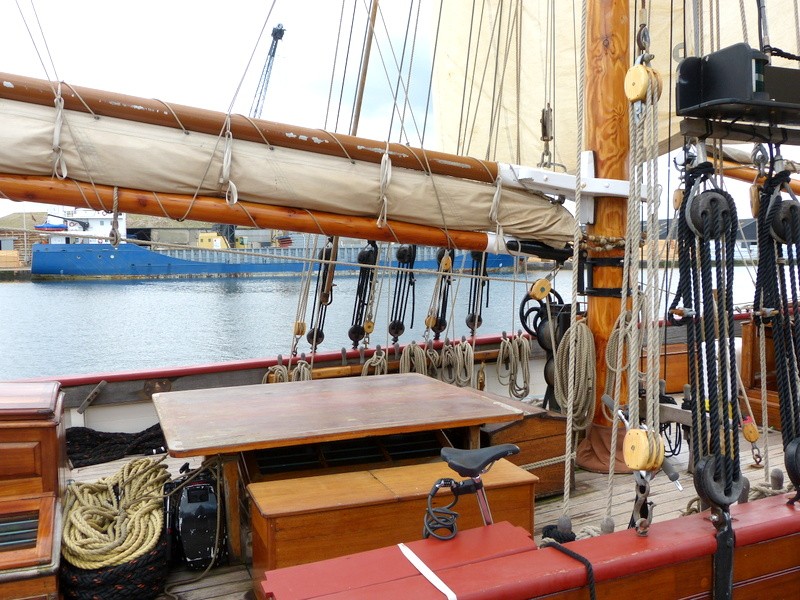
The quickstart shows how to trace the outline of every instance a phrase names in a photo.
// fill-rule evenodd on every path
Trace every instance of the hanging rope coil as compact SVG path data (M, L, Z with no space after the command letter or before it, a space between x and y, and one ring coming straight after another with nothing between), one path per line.
M65 500L65 513L62 543L62 556L73 565L83 569L95 569L123 564L143 555L153 549L161 537L164 527L164 504L162 494L164 484L170 477L162 458L158 460L144 458L128 462L117 474L94 483L73 483L67 488Z
M365 360L362 369L361 375L366 376L370 374L370 370L372 370L372 374L379 375L388 373L388 358L385 352L378 346L372 356Z
M425 349L420 346L413 341L404 347L400 358L399 369L399 373L410 373L414 372L427 375L427 357Z
M442 347L441 360L441 380L459 387L474 387L474 350L472 346L465 338L460 341L452 345L447 339Z
M501 339L498 352L496 373L500 383L508 388L510 396L519 399L526 398L530 391L530 364L531 348L530 341L519 332L516 337L510 338L504 335Z
M585 321L579 321L567 329L556 353L555 386L556 399L560 407L567 407L567 397L571 393L573 397L573 418L572 427L573 431L581 431L586 429L591 423L594 416L595 406L594 392L595 370L595 359L594 338ZM569 375L571 358L574 362L575 373L574 382L574 390L570 391L569 386ZM571 357L571 349L574 342L575 356Z

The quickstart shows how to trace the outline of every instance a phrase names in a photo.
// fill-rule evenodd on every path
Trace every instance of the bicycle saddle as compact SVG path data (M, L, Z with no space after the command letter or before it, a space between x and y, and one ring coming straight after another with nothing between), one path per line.
M486 468L498 459L519 453L519 448L513 444L503 444L479 449L461 449L449 447L442 448L440 457L447 462L448 466L461 476L474 478L485 472Z

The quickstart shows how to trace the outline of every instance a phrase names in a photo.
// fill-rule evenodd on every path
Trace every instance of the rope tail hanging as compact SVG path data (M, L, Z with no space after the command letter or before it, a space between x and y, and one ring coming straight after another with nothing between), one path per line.
M761 190L757 212L759 261L754 302L754 318L764 339L765 328L771 328L776 359L775 364L785 465L790 479L796 490L800 488L800 399L798 358L800 354L800 302L798 287L800 283L800 204L789 186L789 170L782 170L782 161L778 155L771 166L780 168L766 180ZM785 189L790 196L786 200L781 194ZM797 492L791 503L800 499L800 492Z
M355 350L358 346L359 342L374 330L374 323L366 318L369 301L372 296L375 276L375 267L378 261L378 249L375 241L368 241L366 246L358 253L358 264L363 265L359 269L359 275L353 311L352 324L348 332L348 336L352 342Z
M441 334L447 327L447 311L449 294L452 281L452 271L455 254L454 250L441 248L437 254L437 261L439 266L431 302L428 313L425 320L426 330L433 331L434 335L434 340L438 340Z
M692 447L694 459L694 485L701 500L711 507L716 534L717 548L713 558L713 597L732 597L734 532L729 507L738 500L746 486L739 462L739 440L740 418L735 406L738 401L733 313L733 289L734 253L738 219L734 199L716 184L711 163L702 162L685 174L686 186L679 213L679 286L671 312L681 315L687 329L687 346L689 366L689 393L693 424ZM682 300L683 308L676 306Z
M489 300L489 284L485 252L472 251L471 256L472 262L471 267L469 291L469 310L466 320L466 325L470 330L473 337L476 331L482 324L482 318L481 314L484 294L485 295L487 309Z
M693 438L693 450L697 465L695 482L701 497L725 509L737 496L742 483L738 460L738 413L733 406L737 396L733 318L733 255L738 218L732 196L715 186L700 192L702 184L712 183L710 163L702 163L687 175L687 192L680 209L679 232L679 267L681 274L677 296L673 304L673 313L680 299L683 303L682 311L687 328L693 422L696 429ZM713 471L713 487L702 478L704 472Z
M395 276L394 294L392 299L390 321L388 331L392 338L392 343L397 343L400 337L405 331L405 320L408 306L409 294L411 298L411 317L410 328L413 328L413 323L415 299L415 286L416 280L413 270L416 258L417 246L404 244L397 247L396 256L398 267Z
M329 237L327 245L319 252L319 258L322 263L318 271L314 299L314 309L309 331L306 335L306 339L311 346L311 351L315 352L319 344L323 342L325 336L324 327L327 309L333 300L333 282L338 249L338 244L334 242L335 238Z

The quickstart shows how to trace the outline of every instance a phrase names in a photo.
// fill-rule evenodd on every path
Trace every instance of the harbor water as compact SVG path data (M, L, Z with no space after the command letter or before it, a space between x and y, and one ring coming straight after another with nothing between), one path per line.
M75 282L0 282L0 309L3 317L0 329L0 381L38 377L128 371L290 355L302 281L301 277L273 277L265 278ZM533 281L548 274L544 271L533 271L525 275L493 274L488 286L488 308L484 298L479 336L520 330L518 313L520 303ZM336 276L332 303L328 308L324 330L325 338L318 351L336 352L353 346L347 335L352 322L358 276ZM405 322L406 330L398 342L423 341L425 316L430 305L437 277L427 273L416 277L414 320L411 328L411 300ZM447 336L454 339L470 334L465 322L468 312L469 278L456 278L451 286ZM375 313L375 331L370 338L370 346L390 344L387 329L391 299L394 292L394 276L383 277ZM743 267L736 267L735 303L752 303L753 276ZM571 273L564 269L555 277L554 288L569 302ZM312 316L313 284L304 321L310 325ZM298 345L298 352L309 352L310 347L304 337ZM676 287L677 272L670 286Z

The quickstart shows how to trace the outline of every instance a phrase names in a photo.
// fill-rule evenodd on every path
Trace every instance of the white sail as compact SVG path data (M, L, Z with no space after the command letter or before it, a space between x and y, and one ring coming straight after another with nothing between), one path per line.
M544 147L541 137L540 117L549 90L554 110L553 161L574 172L578 145L576 125L577 99L582 87L578 73L578 52L581 34L580 2L519 2L519 14L513 12L518 4L493 1L468 4L454 0L445 0L441 22L448 24L441 28L435 75L435 110L443 151L461 152L482 158L518 164L535 165L541 160ZM652 65L662 76L663 91L659 104L659 137L662 153L681 144L678 121L674 114L675 73L679 61L686 55L701 55L746 40L754 49L759 47L756 1L743 2L744 22L737 2L722 2L718 17L709 13L708 2L679 2L653 0L647 2ZM770 44L797 55L797 24L793 1L771 0L767 4ZM639 2L631 2L630 18L631 62L640 54L635 45ZM694 37L695 6L699 7L701 31ZM548 35L549 9L554 11L552 32ZM773 64L784 66L787 60L774 57ZM616 24L608 23L609 36ZM684 21L688 24L684 44Z

